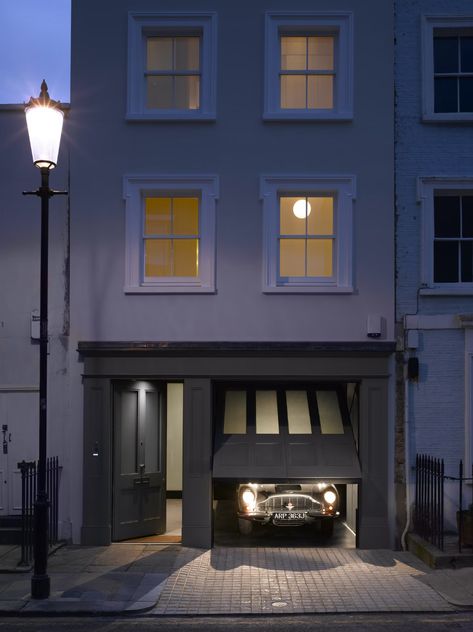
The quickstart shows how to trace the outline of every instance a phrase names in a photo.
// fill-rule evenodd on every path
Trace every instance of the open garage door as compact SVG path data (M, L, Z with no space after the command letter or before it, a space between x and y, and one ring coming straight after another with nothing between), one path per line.
M320 479L343 482L355 482L362 479L357 448L357 406L358 390L356 384L337 383L303 384L248 384L233 384L221 385L216 392L216 421L213 472L214 479L259 480Z

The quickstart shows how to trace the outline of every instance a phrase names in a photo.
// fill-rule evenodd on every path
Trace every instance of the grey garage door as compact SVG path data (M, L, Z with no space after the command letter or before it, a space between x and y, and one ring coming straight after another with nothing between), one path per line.
M274 480L314 478L344 481L357 481L362 479L357 449L358 415L358 389L356 384L323 384L258 384L248 385L234 384L220 385L216 392L216 413L213 476L217 479Z

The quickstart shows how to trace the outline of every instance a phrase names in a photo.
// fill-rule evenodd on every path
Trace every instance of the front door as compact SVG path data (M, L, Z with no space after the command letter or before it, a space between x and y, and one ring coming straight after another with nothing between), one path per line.
M114 394L113 487L113 541L164 533L166 524L166 513L165 458L166 451L165 386L145 381L115 383Z

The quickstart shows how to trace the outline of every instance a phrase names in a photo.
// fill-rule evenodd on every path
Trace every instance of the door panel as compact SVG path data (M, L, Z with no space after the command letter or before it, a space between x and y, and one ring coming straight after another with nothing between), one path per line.
M113 540L120 540L164 533L166 521L165 510L166 506L165 473L165 389L159 385L143 381L114 385L114 448L113 471Z

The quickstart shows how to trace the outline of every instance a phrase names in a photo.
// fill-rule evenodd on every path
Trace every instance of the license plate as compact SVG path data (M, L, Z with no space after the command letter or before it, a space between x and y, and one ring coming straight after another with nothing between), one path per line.
M280 512L278 513L274 513L273 518L277 520L291 521L294 520L304 520L306 515L302 512Z

